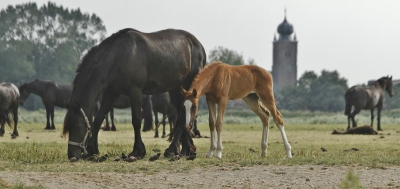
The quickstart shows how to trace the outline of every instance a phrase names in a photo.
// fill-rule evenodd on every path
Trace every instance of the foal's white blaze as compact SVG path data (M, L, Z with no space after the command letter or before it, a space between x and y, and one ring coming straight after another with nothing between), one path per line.
M278 125L279 130L280 129L282 137L286 151L286 154L288 158L292 158L291 149L291 147L286 136L286 134L283 126L282 125Z
M186 127L189 127L190 120L191 116L191 114L190 110L192 106L192 102L189 100L185 100L184 104L186 111Z

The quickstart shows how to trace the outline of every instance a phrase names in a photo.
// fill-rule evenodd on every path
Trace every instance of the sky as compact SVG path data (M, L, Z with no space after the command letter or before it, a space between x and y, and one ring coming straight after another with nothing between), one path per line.
M272 43L279 24L283 22L286 8L286 15L288 22L292 24L298 41L298 78L306 71L313 71L320 76L322 70L338 71L340 77L347 78L349 87L358 84L365 84L369 80L377 79L391 74L395 80L400 78L400 1L396 0L142 0L51 0L58 5L71 9L80 9L83 13L95 14L102 19L107 31L107 36L124 28L132 28L145 32L152 32L170 28L186 30L194 35L204 47L207 54L219 45L242 54L245 59L253 58L257 65L270 71L272 67ZM15 5L29 2L29 0L0 0L0 9L5 9L9 5ZM49 0L30 0L41 6Z

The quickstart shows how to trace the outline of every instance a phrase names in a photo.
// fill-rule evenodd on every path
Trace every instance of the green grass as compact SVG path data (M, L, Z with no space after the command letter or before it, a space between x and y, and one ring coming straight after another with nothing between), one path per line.
M359 166L376 168L396 165L400 165L400 146L398 142L400 138L400 129L398 125L391 125L385 124L381 127L386 130L379 135L368 136L364 135L330 135L333 129L343 130L347 126L343 124L304 124L286 123L285 129L292 148L293 159L285 159L285 151L279 130L272 123L269 135L267 158L260 158L261 151L260 147L262 127L260 123L236 124L224 124L222 133L224 150L222 159L209 159L205 157L209 150L210 138L198 138L194 139L197 150L197 158L193 161L182 160L170 162L165 158L149 163L148 158L156 154L151 149L159 149L163 152L169 145L166 139L154 138L154 131L141 133L148 153L145 159L130 163L112 161L115 156L120 156L123 151L127 155L132 149L134 139L132 126L129 124L117 123L117 132L99 132L99 148L102 155L106 153L111 157L105 162L97 163L81 161L74 163L70 163L67 158L67 140L60 138L61 128L61 123L56 124L56 131L50 131L44 130L44 123L28 123L20 122L19 127L20 136L15 139L10 139L11 130L7 127L5 136L1 138L0 148L2 152L0 156L0 171L39 171L62 172L70 171L83 172L109 172L136 173L140 172L148 174L153 174L159 171L169 169L173 164L175 172L188 171L197 167L206 169L211 166L219 166L223 167L232 166L238 169L243 166L266 165L315 165L338 166ZM199 128L203 136L209 136L209 131L207 123L200 123ZM326 148L328 152L321 152L320 147ZM350 149L355 147L360 151L354 151ZM252 153L249 148L257 151Z

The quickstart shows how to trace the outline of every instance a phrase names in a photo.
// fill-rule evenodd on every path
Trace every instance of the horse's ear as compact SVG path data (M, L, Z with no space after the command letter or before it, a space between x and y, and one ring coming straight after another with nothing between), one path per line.
M197 98L197 90L195 89L193 89L192 96L196 98Z
M66 108L67 109L69 109L69 105L65 100L63 101Z
M181 85L180 89L181 87L181 93L184 97L187 92Z
M391 81L392 80L392 76L390 76Z

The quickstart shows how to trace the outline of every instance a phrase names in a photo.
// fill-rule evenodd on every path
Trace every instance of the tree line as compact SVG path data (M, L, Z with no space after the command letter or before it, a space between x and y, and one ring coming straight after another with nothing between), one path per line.
M0 11L0 82L10 82L18 84L36 79L51 80L64 84L72 83L75 73L75 69L81 58L90 48L105 38L106 28L100 18L94 14L83 13L78 9L68 9L50 2L40 7L35 3L27 3L8 7ZM278 108L290 110L328 111L333 112L344 111L344 93L348 88L346 79L340 76L338 72L323 70L319 76L314 71L305 71L295 85L286 88L276 93L275 96ZM220 61L234 65L241 65L246 64L257 65L251 57L246 62L242 54L219 45L208 53L208 63L215 61ZM395 96L386 100L385 109L400 108L400 102L399 87L394 85ZM32 110L43 108L40 98L32 95L25 104L24 108ZM200 109L208 109L203 97L200 102Z

